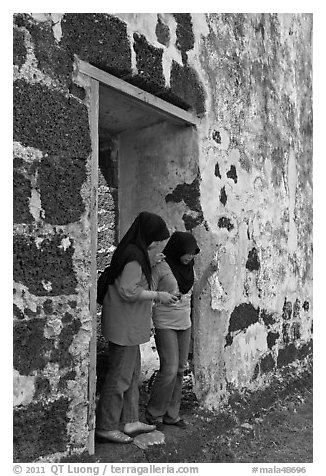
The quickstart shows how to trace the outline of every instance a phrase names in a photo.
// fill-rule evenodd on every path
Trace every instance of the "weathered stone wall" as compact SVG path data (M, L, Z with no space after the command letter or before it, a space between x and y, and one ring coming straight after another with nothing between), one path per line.
M14 20L14 367L16 460L26 461L87 446L87 432L89 343L91 335L91 318L89 310L90 264L90 176L89 85L75 82L74 66L75 56L196 114L200 120L195 137L194 154L175 170L172 163L158 190L159 201L148 202L148 210L164 211L171 227L192 230L199 242L202 252L196 262L198 276L206 270L212 258L218 258L218 270L211 275L199 299L194 302L194 354L196 393L206 405L217 407L233 388L262 385L270 373L287 364L304 358L311 350L312 320L312 108L311 100L312 16L302 14L150 14L15 14ZM116 183L100 183L100 189L107 186L112 200L106 221L112 240L118 212L115 199ZM100 150L114 155L107 142ZM144 208L145 189L138 202ZM142 164L150 174L150 162Z

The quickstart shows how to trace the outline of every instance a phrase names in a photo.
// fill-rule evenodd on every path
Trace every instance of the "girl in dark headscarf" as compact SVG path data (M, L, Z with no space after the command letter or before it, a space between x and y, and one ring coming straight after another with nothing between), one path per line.
M188 232L174 232L163 251L165 260L157 264L153 269L153 284L160 291L166 291L179 296L179 301L169 308L162 303L157 303L153 311L153 320L155 328L155 339L160 361L160 368L155 378L146 412L146 417L149 423L154 424L160 429L165 424L175 425L181 428L186 428L186 422L180 418L179 412L181 399L183 375L187 364L191 334L190 305L192 288L194 283L194 258L200 251L194 236Z
M108 364L109 368L103 386L97 408L97 421L96 436L103 440L120 443L130 443L133 435L154 430L156 426L144 424L138 420L138 403L139 395L138 386L140 367L140 352L139 345L146 342L150 339L150 327L151 309L153 300L158 300L168 306L178 298L166 292L151 291L151 268L148 250L158 242L166 240L169 236L169 232L163 219L155 214L141 211L115 250L111 262L108 275L108 288L104 298L102 312L102 332L109 342ZM123 431L119 430L120 420L123 425Z

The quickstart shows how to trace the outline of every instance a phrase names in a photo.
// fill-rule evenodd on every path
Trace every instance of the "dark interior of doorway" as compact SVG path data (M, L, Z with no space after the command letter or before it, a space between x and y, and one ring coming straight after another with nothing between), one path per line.
M119 240L119 215L120 211L119 200L119 176L125 172L119 166L119 146L123 132L146 128L164 121L164 118L144 104L136 102L124 95L100 83L99 94L99 112L98 135L99 164L98 177L98 243L96 260L98 275L109 264L114 250ZM99 394L104 380L107 368L107 343L101 334L101 306L97 306L97 375L96 394Z

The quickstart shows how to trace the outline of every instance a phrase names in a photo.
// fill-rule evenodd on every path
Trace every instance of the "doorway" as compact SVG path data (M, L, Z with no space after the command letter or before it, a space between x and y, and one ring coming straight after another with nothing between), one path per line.
M181 214L186 204L178 203L167 204L166 197L178 183L191 182L197 173L198 159L197 118L190 113L164 101L86 63L78 61L78 72L90 78L90 122L92 141L92 165L91 169L92 201L91 207L92 259L90 302L90 311L92 316L93 330L90 345L88 426L89 430L89 453L94 454L94 445L96 394L105 375L97 372L97 361L101 359L101 352L106 346L98 331L100 324L100 310L96 303L96 290L97 274L109 263L116 245L138 213L143 210L160 214L166 221L171 231L185 229Z

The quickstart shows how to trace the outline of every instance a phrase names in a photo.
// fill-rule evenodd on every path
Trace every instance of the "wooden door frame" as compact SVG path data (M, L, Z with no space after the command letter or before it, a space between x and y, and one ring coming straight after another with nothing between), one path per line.
M96 378L97 344L97 304L96 300L97 290L97 265L96 261L97 249L97 237L98 221L97 217L98 205L98 152L99 148L98 141L99 103L99 87L101 83L112 88L126 97L130 98L131 101L145 105L152 111L154 111L162 118L180 125L194 126L198 126L198 118L190 112L184 110L150 94L120 79L93 66L86 62L76 58L76 70L78 75L79 73L88 77L90 86L90 110L89 119L92 151L91 166L91 252L91 271L90 269L91 282L89 296L89 306L92 322L92 330L90 342L90 355L89 370L88 393L89 404L88 409L88 426L89 430L88 441L88 451L91 456L95 453L95 441Z

